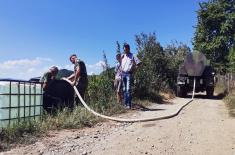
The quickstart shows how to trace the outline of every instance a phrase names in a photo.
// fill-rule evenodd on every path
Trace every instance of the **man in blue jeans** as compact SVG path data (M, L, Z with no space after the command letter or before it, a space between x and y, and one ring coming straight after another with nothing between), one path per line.
M138 58L133 55L130 51L130 47L129 44L125 43L123 47L124 49L124 54L122 56L121 64L122 76L123 86L124 102L128 109L131 109L132 105L131 100L132 100L131 89L132 83L131 85L133 78L133 73L135 69L139 66L140 62Z

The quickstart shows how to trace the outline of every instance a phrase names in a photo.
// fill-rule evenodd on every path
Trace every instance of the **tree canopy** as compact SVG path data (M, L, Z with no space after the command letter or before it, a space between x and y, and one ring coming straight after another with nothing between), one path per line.
M135 73L134 92L139 98L153 95L157 93L161 90L168 89L174 89L176 82L178 71L179 66L183 61L186 54L190 52L190 48L186 45L182 43L174 42L170 44L165 48L162 47L158 41L155 33L151 33L147 34L143 33L136 35L136 39L137 49L138 53L137 56L142 63L137 72Z
M235 0L210 0L206 2L199 3L200 8L197 12L198 24L197 22L196 30L193 43L195 49L200 51L204 53L214 66L221 69L226 69L231 62L231 59L228 57L233 50L230 50L234 47L235 33Z

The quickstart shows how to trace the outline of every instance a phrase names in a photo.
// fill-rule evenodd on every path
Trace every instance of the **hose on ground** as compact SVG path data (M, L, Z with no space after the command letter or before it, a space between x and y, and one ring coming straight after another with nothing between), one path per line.
M187 102L180 107L177 111L172 114L166 116L154 117L150 118L134 119L127 119L114 117L108 116L98 113L89 107L85 102L78 91L75 85L74 87L73 87L75 91L75 92L79 98L84 107L89 111L95 115L100 117L103 118L119 122L143 122L159 120L171 118L177 116L183 108L187 106L187 105L193 101L195 93L194 94L195 90L195 85L196 81L194 77L193 91L192 98ZM71 85L71 82L67 79L63 79L66 81L70 83Z

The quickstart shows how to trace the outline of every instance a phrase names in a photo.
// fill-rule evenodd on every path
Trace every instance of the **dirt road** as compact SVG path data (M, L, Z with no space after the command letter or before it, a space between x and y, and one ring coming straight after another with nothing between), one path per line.
M109 155L140 155L138 154L157 155L159 154L168 155L235 155L235 119L230 117L229 117L227 108L221 100L196 99L182 110L180 114L173 118L164 120L140 123L120 123L108 121L108 122L98 124L93 128L88 128L80 130L67 130L51 132L48 136L39 141L35 144L29 146L17 148L7 152L0 153L1 154L43 154L47 155L58 154L66 154L71 155L76 154ZM153 116L162 113L166 113L168 107L174 107L190 99L182 99L176 98L173 105L154 105L151 107L152 111L140 112L133 111L121 117L140 117Z

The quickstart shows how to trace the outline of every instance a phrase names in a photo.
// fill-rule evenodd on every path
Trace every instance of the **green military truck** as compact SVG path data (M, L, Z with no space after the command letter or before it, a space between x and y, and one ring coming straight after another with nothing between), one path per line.
M206 92L207 97L209 98L213 97L214 92L215 78L215 72L213 68L209 64L209 63L206 58L201 52L195 51L194 52L187 54L184 60L183 64L180 65L177 80L177 96L180 97L186 97L188 93L192 91L193 89L194 81L194 77L196 81L195 89L195 92Z

